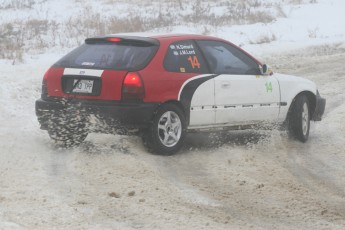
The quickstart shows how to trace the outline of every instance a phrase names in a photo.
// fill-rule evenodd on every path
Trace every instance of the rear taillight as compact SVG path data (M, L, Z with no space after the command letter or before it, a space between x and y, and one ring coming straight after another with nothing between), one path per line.
M132 101L143 100L145 95L144 87L143 82L139 74L135 72L128 72L123 82L122 91L122 100L128 100Z
M47 81L49 69L45 74L42 81L42 85L41 98L46 98L48 95L48 90Z

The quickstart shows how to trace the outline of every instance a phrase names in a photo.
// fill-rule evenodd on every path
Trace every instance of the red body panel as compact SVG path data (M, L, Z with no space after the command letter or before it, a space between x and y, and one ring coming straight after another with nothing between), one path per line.
M47 81L48 94L49 96L58 97L68 97L69 95L64 94L62 88L61 82L61 78L63 74L64 70L64 68L55 68L53 67L49 69L46 74L45 77Z
M102 86L101 95L96 97L92 97L93 99L110 100L121 100L122 84L127 72L128 71L123 71L105 70L101 76L102 80Z

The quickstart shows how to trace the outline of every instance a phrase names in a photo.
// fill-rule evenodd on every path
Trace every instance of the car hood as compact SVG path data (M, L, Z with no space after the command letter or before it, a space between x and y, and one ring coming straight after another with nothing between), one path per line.
M289 82L297 84L301 83L302 84L310 84L311 86L316 88L316 84L310 80L305 78L291 75L276 73L273 75L279 82L283 83L284 82Z

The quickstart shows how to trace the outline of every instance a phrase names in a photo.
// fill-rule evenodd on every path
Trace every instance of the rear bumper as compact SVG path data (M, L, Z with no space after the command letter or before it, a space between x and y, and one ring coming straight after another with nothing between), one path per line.
M320 93L317 93L316 98L316 105L315 110L313 115L312 120L317 121L321 121L323 115L325 110L326 103L326 99L321 97L319 94Z
M80 100L76 99L63 100L55 99L43 100L45 99L38 99L35 104L37 117L42 129L47 130L52 119L58 118L64 122L68 122L68 117L75 116L77 115L86 118L90 118L93 114L99 122L105 123L113 128L126 128L131 129L147 127L151 123L153 115L159 105L158 103L146 103L142 102L124 103L117 101Z

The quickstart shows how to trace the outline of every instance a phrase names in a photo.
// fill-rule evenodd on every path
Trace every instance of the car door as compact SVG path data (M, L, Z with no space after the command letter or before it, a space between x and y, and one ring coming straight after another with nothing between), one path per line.
M182 40L170 44L164 60L165 69L169 72L173 72L174 80L185 79L183 82L179 92L178 99L185 108L187 115L187 119L189 116L189 126L192 127L214 125L215 121L215 110L214 106L215 102L214 95L214 82L213 75L209 73L207 63L193 40Z
M215 84L215 98L216 124L228 124L232 125L253 124L262 121L272 121L277 119L279 114L280 91L277 79L273 76L265 76L260 73L259 65L255 60L240 49L230 44L220 41L201 41L197 41L209 63L213 73L218 75L214 78Z

